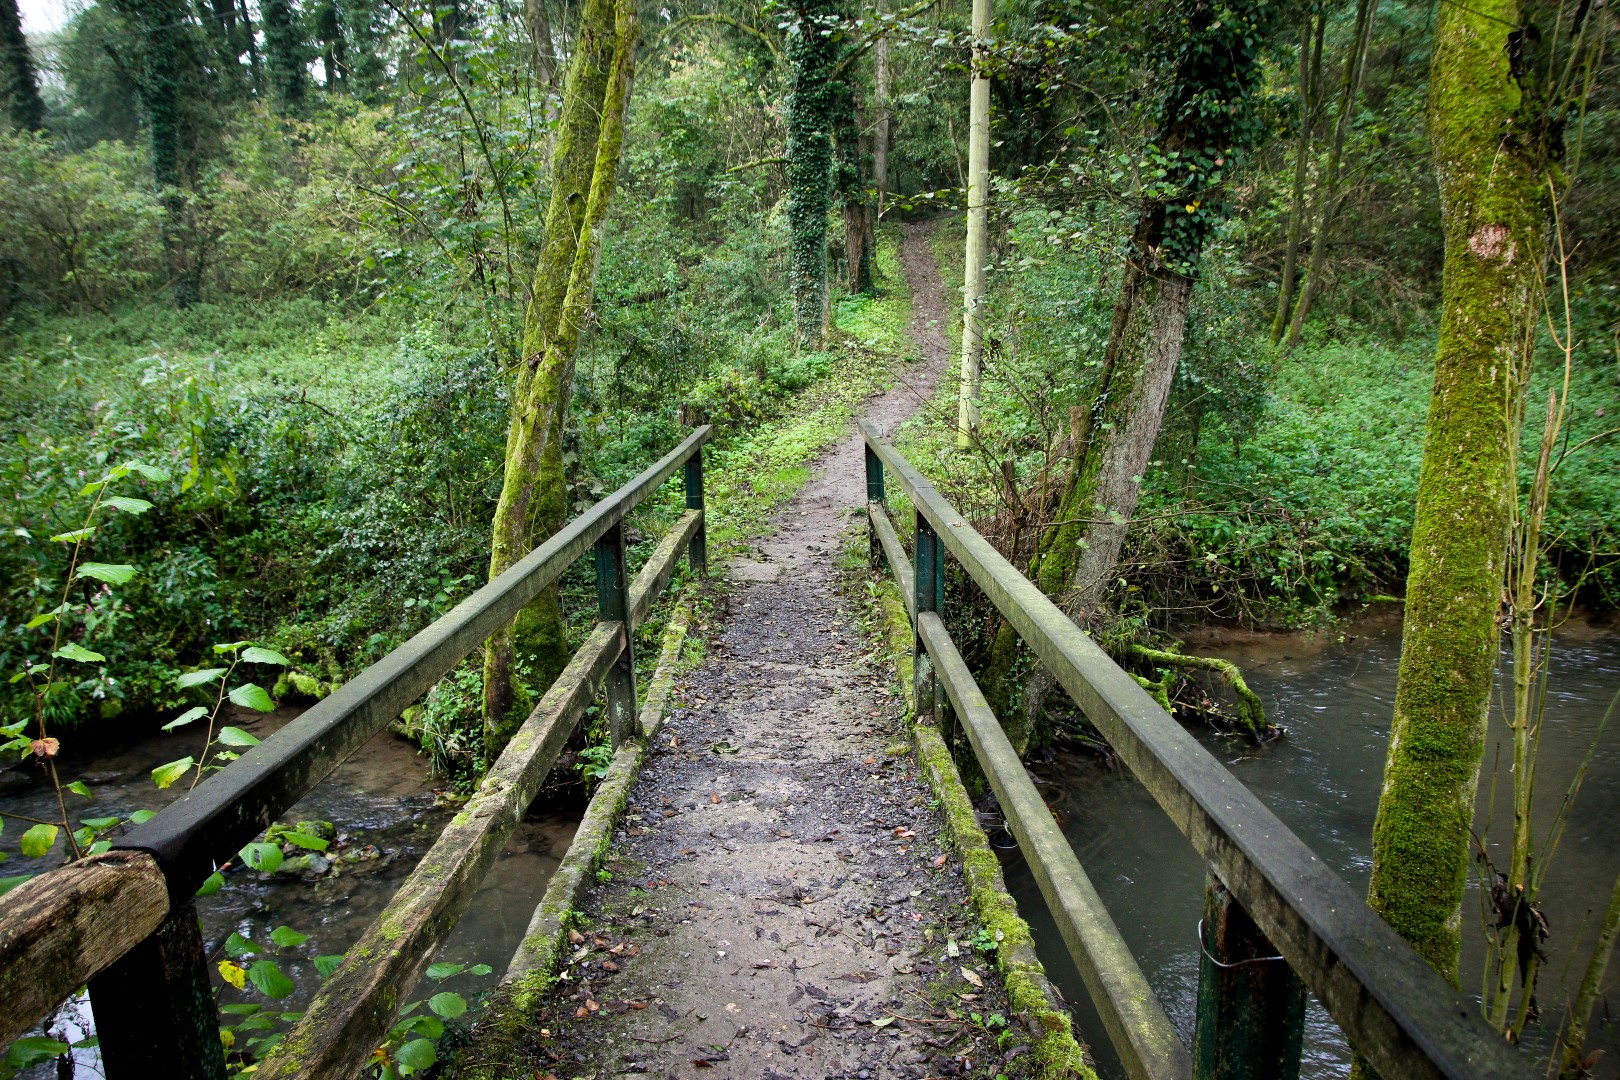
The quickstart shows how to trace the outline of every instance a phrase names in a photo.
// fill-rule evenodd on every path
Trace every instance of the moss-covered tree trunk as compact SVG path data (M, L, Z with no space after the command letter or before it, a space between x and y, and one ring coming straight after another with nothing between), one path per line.
M17 0L0 0L0 64L4 64L4 84L0 88L0 96L4 97L11 120L19 129L37 131L44 128L45 107L39 91L37 75L23 29Z
M1373 838L1372 906L1438 970L1456 983L1473 810L1500 633L1498 623L1514 484L1515 433L1537 288L1545 267L1548 180L1514 71L1512 44L1522 17L1518 0L1487 0L1480 4L1440 6L1431 74L1429 116L1444 223L1445 249L1441 325L1413 534L1400 667L1386 769Z
M819 348L825 340L829 314L827 271L827 223L833 178L833 120L837 104L833 76L838 53L837 36L838 12L831 0L794 0L790 8L786 53L791 75L786 108L787 138L786 143L787 213L790 233L789 278L797 341L801 347Z
M1033 577L1083 629L1095 626L1147 473L1182 350L1194 281L1205 241L1229 213L1220 196L1226 179L1261 133L1253 102L1262 80L1261 54L1281 8L1280 0L1255 0L1218 7L1207 0L1187 0L1181 11L1182 32L1152 158L1161 163L1173 194L1145 197L1138 215L1098 385L1074 441L1069 475L1052 524L1043 536ZM1028 745L1053 680L1038 668L1021 682L1015 677L1020 649L1015 630L1004 624L999 629L984 682L989 699L1021 753Z
M286 111L295 113L302 108L307 91L306 44L293 0L263 0L260 5L270 86L277 102Z
M600 228L615 188L632 73L636 33L635 0L589 0L584 9L564 92L563 109L552 159L552 187L541 254L526 315L521 364L513 391L503 483L493 524L491 580L563 526L567 513L562 444L580 335L593 298ZM567 661L566 628L555 586L527 606L510 630L493 636L486 650L484 674L485 759L493 760L523 717L525 678L538 690L548 686Z

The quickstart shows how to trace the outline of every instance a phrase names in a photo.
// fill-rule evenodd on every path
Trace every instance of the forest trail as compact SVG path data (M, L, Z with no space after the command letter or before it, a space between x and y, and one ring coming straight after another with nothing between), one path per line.
M904 731L902 706L884 690L885 676L868 662L847 599L839 592L833 556L864 502L863 443L856 434L820 458L815 479L777 516L749 557L726 566L728 611L702 665L680 683L614 842L610 882L595 886L581 903L589 922L560 981L531 1027L540 1075L704 1077L918 1077L956 1074L970 1058L974 1072L1003 1060L995 1029L936 1014L934 1003L977 992L970 1006L988 1016L1008 1008L993 965L974 950L963 879ZM889 431L923 405L946 369L949 351L939 326L948 307L925 225L908 227L901 256L914 296L914 326L924 358L898 386L868 402L863 416Z

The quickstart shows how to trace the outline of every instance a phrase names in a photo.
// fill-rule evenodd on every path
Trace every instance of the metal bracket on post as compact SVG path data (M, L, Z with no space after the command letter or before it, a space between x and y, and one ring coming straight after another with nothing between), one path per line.
M1204 919L1199 923L1200 973L1193 1055L1193 1080L1296 1080L1299 1075L1307 991L1300 978L1213 873L1207 887Z
M683 476L685 492L685 505L688 510L701 510L705 509L703 462L703 448L700 444L685 462ZM706 513L705 520L700 523L688 546L688 563L693 573L701 577L707 576Z
M621 623L624 635L623 646L615 663L607 672L604 683L612 745L616 750L637 726L637 704L634 657L634 633L630 623L628 579L625 569L623 524L620 520L597 540L595 550L600 621Z
M89 990L106 1077L113 1079L160 1076L183 1080L224 1080L226 1073L215 1002L195 903L189 899L173 904L167 917L149 937L90 980Z
M884 474L882 461L869 443L863 443L865 454L867 499L869 506L869 514L880 512L869 505L875 503L880 507L885 504ZM869 549L869 565L875 568L881 567L884 559L881 543L875 528L869 520L868 527Z
M920 512L915 515L914 598L917 620L925 611L943 615L944 589L943 545L925 517ZM930 720L943 729L945 708L942 691L920 635L914 632L914 698L917 721Z

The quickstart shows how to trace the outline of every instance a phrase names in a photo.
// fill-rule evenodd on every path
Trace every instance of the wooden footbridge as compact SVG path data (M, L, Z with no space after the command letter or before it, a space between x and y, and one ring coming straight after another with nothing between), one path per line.
M1307 991L1321 1001L1361 1056L1384 1078L1472 1079L1542 1076L1545 1065L1509 1046L1317 856L978 534L890 444L863 424L872 560L894 572L913 624L915 723L973 752L1001 805L1125 1070L1133 1080L1297 1077ZM566 949L567 916L634 784L639 761L662 718L669 682L659 679L638 707L633 635L685 554L698 574L706 571L702 453L711 431L705 427L477 593L188 795L128 832L113 849L35 877L0 901L0 1047L22 1035L88 984L106 1077L215 1080L228 1075L195 895L208 878L581 558L594 549L599 601L597 624L468 801L282 1041L256 1066L256 1078L359 1076L537 793L588 705L604 700L617 754L507 976L506 986L543 986ZM1209 865L1194 1045L1184 1046L975 684L941 618L946 558L953 558L1011 623ZM632 581L625 570L624 518L679 471L684 475L686 510ZM887 504L891 486L905 499L915 542L908 554ZM758 1062L708 1063L708 1075L766 1076Z

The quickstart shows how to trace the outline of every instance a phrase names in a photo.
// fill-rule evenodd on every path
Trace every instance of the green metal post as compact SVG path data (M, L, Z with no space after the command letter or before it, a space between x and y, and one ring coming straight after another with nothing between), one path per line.
M1296 1080L1299 1074L1307 992L1302 981L1217 878L1211 874L1206 894L1205 915L1199 926L1201 956L1197 1014L1193 1053L1193 1080Z
M865 456L867 499L869 504L874 503L881 505L885 504L884 475L882 462L869 443L864 445ZM869 544L869 565L874 568L881 568L884 558L882 547L876 529L869 524L868 530Z
M606 622L619 622L624 628L624 642L618 658L603 680L612 742L616 750L637 725L637 701L633 649L634 637L629 618L628 578L625 570L623 525L622 521L616 523L595 543L599 620Z
M179 1080L224 1080L226 1073L218 1020L201 930L194 902L188 899L176 904L154 933L90 981L89 988L105 1075L111 1080L157 1077Z
M684 467L685 506L688 510L705 508L703 468L703 448L700 444L686 461ZM689 566L693 573L700 576L707 576L706 517L691 539L688 548Z

